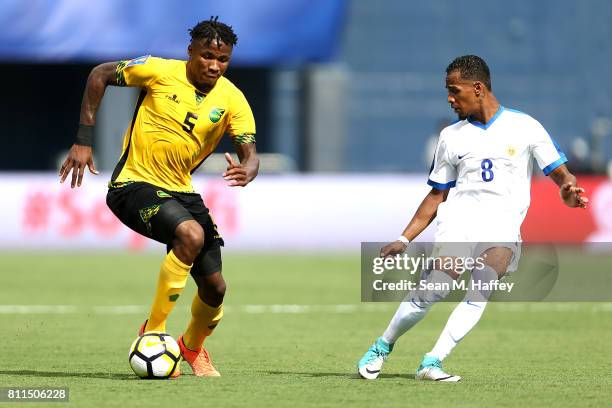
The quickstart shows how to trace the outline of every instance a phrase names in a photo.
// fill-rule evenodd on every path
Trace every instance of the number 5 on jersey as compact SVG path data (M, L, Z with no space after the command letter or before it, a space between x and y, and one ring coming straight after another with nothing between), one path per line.
M198 115L191 112L187 112L186 116L183 123L182 128L189 133L193 133L192 132L195 126L195 122L198 118ZM193 121L190 120L193 119Z

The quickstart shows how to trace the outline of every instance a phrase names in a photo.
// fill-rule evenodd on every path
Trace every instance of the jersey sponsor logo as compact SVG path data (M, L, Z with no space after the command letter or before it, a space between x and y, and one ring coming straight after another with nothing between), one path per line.
M181 294L174 294L169 296L169 301L172 302L176 302L180 295Z
M209 114L209 118L213 124L219 122L225 111L225 109L219 108L213 108L210 112Z
M145 55L147 56L142 56L131 60L127 63L126 67L128 67L136 65L140 65L145 64L150 55Z
M180 104L180 100L178 98L176 94L171 95L173 96L167 95L165 96L167 99L175 103Z
M458 159L460 160L462 159L470 153L465 153L467 154L459 155L458 154Z

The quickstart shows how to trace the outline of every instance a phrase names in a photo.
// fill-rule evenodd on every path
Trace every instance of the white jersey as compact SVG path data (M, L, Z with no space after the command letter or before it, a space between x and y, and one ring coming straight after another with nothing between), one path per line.
M472 236L474 241L490 240L492 235L478 231L506 231L496 236L506 241L520 241L520 228L530 203L530 189L533 157L546 175L567 161L566 157L540 123L527 114L500 106L499 110L487 124L467 119L452 124L441 132L429 177L428 184L436 189L445 190L455 186L454 195L438 207L438 225L445 222L451 226L475 232Z

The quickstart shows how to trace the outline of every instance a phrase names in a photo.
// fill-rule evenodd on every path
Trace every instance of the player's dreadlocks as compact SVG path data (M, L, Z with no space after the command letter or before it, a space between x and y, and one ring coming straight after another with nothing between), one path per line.
M492 90L490 74L489 68L483 59L475 55L466 55L458 57L449 64L446 70L447 75L454 71L458 71L460 74L462 79L475 80L482 82L486 86L488 90Z
M201 21L188 31L192 39L193 40L203 40L208 47L212 41L216 41L217 47L221 46L220 42L233 46L237 43L237 36L233 31L232 27L218 21L218 16L211 16L210 20Z

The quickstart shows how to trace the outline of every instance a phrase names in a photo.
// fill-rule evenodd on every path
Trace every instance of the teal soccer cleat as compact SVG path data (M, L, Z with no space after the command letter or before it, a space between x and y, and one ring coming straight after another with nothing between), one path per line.
M422 361L416 373L415 379L420 380L425 380L445 382L457 382L461 380L461 377L452 375L445 373L442 369L442 363L438 358L429 356L425 356Z
M387 359L393 348L393 344L389 344L380 337L379 337L369 349L358 363L358 369L359 375L363 378L372 380L377 378L382 368L383 363Z

